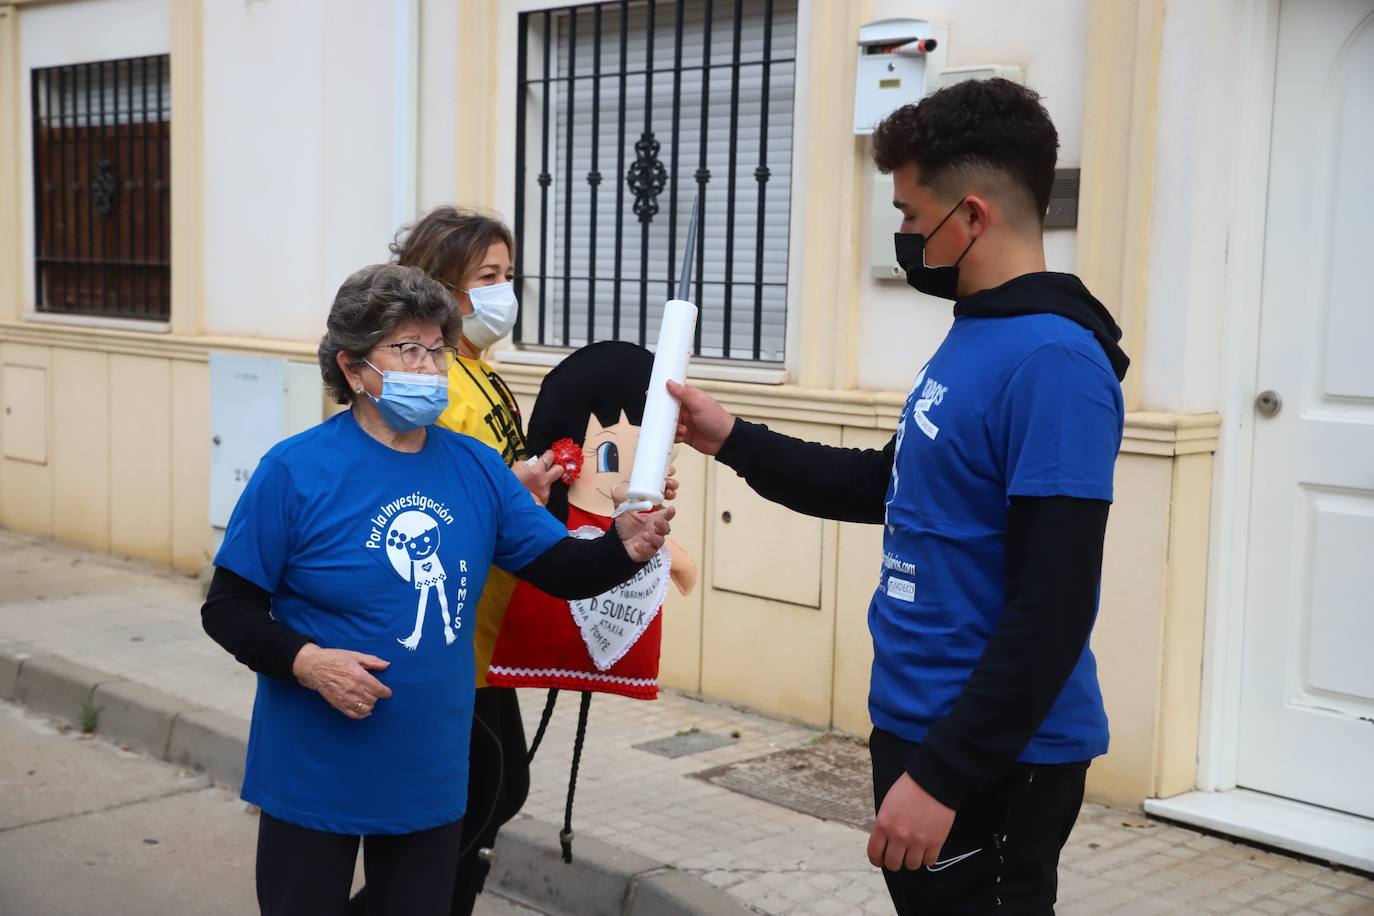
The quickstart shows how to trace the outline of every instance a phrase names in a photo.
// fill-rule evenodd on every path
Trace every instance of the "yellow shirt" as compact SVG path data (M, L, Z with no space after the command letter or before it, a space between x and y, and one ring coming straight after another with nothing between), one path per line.
M437 422L441 427L470 436L486 443L500 452L508 466L525 457L525 444L518 408L508 388L488 363L460 356L448 375L449 404ZM477 688L487 687L486 677L494 647L509 600L517 582L516 577L493 566L489 571L484 590L477 605L476 628L473 635Z

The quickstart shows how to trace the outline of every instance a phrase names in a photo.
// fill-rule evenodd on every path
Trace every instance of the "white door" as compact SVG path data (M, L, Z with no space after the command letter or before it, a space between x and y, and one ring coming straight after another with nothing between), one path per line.
M1257 393L1274 391L1282 403L1267 399L1256 405L1246 598L1238 785L1366 817L1374 817L1374 0L1291 0L1283 3L1279 28L1266 233Z

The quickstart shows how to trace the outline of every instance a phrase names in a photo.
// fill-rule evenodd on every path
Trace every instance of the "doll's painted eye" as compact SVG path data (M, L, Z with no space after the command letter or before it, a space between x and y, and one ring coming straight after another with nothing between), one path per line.
M614 442L606 442L597 447L597 471L602 472L619 472L619 461L618 448Z

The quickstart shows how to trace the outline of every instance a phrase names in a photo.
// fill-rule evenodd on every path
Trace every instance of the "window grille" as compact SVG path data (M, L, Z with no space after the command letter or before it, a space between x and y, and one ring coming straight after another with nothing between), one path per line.
M163 320L170 314L170 220L169 147L171 98L169 56L160 55L35 69L31 83L34 179L36 306L42 312Z
M769 362L783 361L785 336L797 9L796 0L626 0L521 13L518 30L515 194L516 272L523 310L516 343L575 348L595 339L622 339L648 345L655 340L662 301L673 296L694 193L701 193L700 247L693 275L694 298L701 310L694 350L698 356Z

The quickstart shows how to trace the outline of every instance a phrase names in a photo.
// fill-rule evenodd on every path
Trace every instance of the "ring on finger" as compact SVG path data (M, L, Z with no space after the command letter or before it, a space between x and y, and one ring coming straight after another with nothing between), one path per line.
M363 701L359 700L355 702L355 710L360 712L364 710L364 706Z

